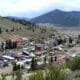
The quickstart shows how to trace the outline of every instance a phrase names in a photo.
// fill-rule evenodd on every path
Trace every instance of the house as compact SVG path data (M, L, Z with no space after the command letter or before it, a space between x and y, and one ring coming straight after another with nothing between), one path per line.
M55 48L54 46L54 50L57 50L62 51L63 50L60 46L56 46Z
M16 64L19 65L30 64L32 60L33 59L23 59L25 60L17 61Z
M39 43L35 44L35 49L36 51L40 51L45 49L45 44L42 44Z
M14 60L14 57L9 56L5 55L1 56L7 60Z
M33 57L35 57L35 54L32 52L27 51L23 51L22 55Z

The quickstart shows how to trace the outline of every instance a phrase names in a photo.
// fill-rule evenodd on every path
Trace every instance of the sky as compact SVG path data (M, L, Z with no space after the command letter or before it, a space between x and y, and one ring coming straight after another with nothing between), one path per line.
M14 16L23 17L32 18L43 14L46 13L55 9L59 9L67 11L80 11L80 0L0 0L0 16Z

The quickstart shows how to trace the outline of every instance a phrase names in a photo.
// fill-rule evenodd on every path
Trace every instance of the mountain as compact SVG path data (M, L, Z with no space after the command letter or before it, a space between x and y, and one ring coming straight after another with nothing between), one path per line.
M7 16L7 18L9 18L13 19L14 17L14 19L23 20L29 20L29 18L23 17L11 16Z
M80 12L78 11L64 11L56 9L57 10L52 11L37 17L30 20L31 22L40 23L48 23L53 24L59 26L80 26Z

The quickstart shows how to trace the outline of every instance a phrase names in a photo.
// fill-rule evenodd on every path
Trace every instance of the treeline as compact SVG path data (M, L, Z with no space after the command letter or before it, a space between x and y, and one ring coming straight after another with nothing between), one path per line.
M2 29L0 26L0 34L2 34L4 32L13 32L17 31L22 30L21 26L20 28L14 28L14 27L10 29Z
M25 26L29 26L25 28L29 30L33 30L31 31L35 32L37 28L40 29L40 33L43 34L41 33L46 33L46 29L44 28L40 28L42 27L38 28L40 27L34 23L33 23L29 21L27 21L23 19L24 20L13 18L5 17L6 19L10 19L10 20L15 22L18 23L19 23Z
M29 21L27 21L23 19L18 19L9 17L5 17L3 18L9 19L17 23L19 23L23 25L28 26L30 25L35 26L36 24Z
M7 49L13 49L17 48L17 42L13 42L9 39L10 40L6 40L5 42L0 43L0 51L3 51Z
M6 49L12 49L17 48L17 42L13 42L9 39L10 40L6 40Z

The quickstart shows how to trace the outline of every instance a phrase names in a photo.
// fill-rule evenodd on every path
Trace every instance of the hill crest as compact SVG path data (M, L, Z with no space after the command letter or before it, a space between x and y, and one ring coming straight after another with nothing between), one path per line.
M30 20L31 22L40 23L49 23L59 26L57 25L62 26L80 26L80 11L64 11L56 9L57 10L54 10L52 11L37 17Z

